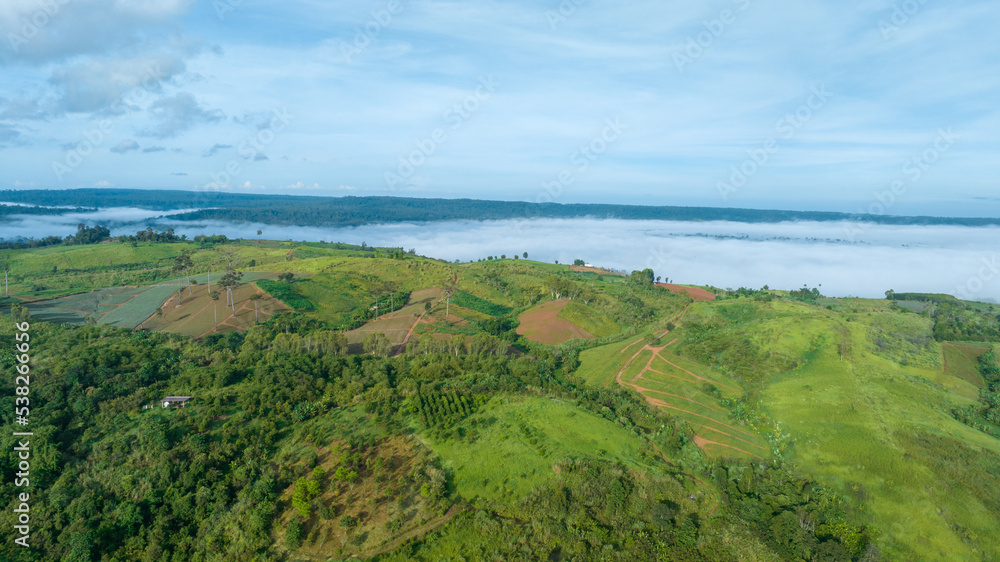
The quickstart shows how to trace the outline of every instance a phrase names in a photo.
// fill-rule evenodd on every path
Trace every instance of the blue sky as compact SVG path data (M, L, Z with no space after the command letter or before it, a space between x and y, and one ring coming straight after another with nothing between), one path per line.
M321 195L394 195L543 201L697 205L979 216L1000 215L1000 42L995 41L1000 5L994 2L868 2L720 0L705 3L577 0L529 2L450 2L431 0L356 2L221 0L5 0L0 7L0 188L137 187Z

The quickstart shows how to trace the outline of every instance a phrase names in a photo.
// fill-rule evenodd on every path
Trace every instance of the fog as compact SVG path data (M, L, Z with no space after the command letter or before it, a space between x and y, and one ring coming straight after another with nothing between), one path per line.
M531 260L567 263L579 258L595 265L629 271L649 267L658 275L680 283L712 285L725 288L770 286L785 289L820 286L824 295L883 297L886 290L947 293L975 300L1000 299L1000 266L996 251L1000 238L1000 228L894 226L804 222L769 224L718 222L703 223L582 219L537 219L478 222L463 221L420 224L373 225L347 228L306 228L206 223L195 226L174 225L180 234L223 233L227 236L253 238L258 228L264 231L263 238L338 242L416 249L419 254L449 260L472 260L505 254L510 258L527 251Z
M264 239L341 242L413 249L423 256L466 261L505 254L510 258L528 252L530 260L569 263L578 258L595 265L628 271L650 267L657 275L675 282L735 288L742 286L789 289L820 286L824 295L839 296L883 297L886 290L947 293L974 300L1000 300L1000 265L997 254L1000 228L988 227L862 225L839 222L802 222L759 224L708 222L633 221L598 219L543 219L476 222L467 221L332 228L297 227L211 222L183 223L170 220L166 213L114 208L100 213L72 214L55 217L21 217L2 223L2 238L73 234L78 222L130 222L112 226L112 234L134 233L148 224L161 230L172 226L179 235L224 234L232 238L255 238L259 228Z

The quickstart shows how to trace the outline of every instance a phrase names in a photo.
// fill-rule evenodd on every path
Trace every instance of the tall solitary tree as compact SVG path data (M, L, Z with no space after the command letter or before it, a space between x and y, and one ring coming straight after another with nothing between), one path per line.
M217 302L219 299L219 293L216 291L210 291L210 297L213 301L214 309L214 320L215 326L213 330L217 332L218 323L217 306Z
M189 291L189 295L193 293L190 275L190 269L193 265L190 255L187 251L183 251L180 255L175 258L175 264L173 270L179 273L183 272L186 277Z
M232 306L232 317L235 318L235 305L233 291L239 285L242 274L236 270L229 269L219 282L221 288L226 291L227 297L227 305Z
M254 303L255 319L256 324L258 320L258 307L257 303L263 297L258 293L254 293L248 298Z

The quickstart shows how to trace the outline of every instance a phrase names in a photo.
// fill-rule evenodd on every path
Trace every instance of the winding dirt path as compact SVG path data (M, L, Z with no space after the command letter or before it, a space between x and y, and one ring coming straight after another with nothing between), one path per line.
M659 348L646 344L637 350L624 364L616 375L615 380L619 385L636 391L650 404L662 410L678 412L705 420L709 423L725 428L729 432L701 423L684 420L701 432L709 431L748 445L766 452L767 449L735 434L740 434L749 438L758 437L752 433L702 414L674 406L651 395L656 394L693 403L719 414L726 414L721 409L706 405L687 397L648 388L641 384L642 380L657 382L643 376L648 372L668 377L691 384L701 381L720 386L738 392L738 388L702 377L668 360L661 354L664 350L677 342L678 337ZM695 444L707 454L710 447L718 447L727 448L763 460L762 456L735 446L709 440L696 433L694 439ZM623 378L626 372L644 351L651 351L650 357L638 374L630 379ZM693 380L660 371L653 368L653 362L658 359L693 378ZM644 341L640 339L623 349L621 353ZM687 311L686 307L677 322L681 320ZM670 330L662 333L657 339L663 338Z

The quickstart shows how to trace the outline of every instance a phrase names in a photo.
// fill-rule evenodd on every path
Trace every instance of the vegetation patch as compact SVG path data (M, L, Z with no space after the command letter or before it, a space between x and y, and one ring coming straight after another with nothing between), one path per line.
M569 301L558 314L559 318L566 320L578 326L587 332L597 337L603 337L615 334L620 331L620 326L612 320L592 308L575 301Z
M452 292L450 297L453 304L487 315L497 317L505 316L511 312L511 308L496 304L461 290L457 290Z
M569 299L564 299L541 304L520 315L517 333L537 342L552 345L558 345L574 339L594 339L594 335L570 321L560 318L559 314L568 303Z

